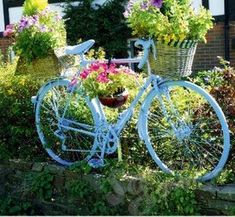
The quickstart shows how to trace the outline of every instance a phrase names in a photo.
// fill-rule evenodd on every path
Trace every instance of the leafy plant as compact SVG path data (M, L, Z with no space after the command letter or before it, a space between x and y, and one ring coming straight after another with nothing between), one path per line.
M182 42L183 40L187 40L206 41L205 36L208 30L212 28L212 16L209 11L202 7L196 13L190 5L192 1L186 0L183 1L179 0L144 0L135 2L131 0L128 5L125 14L129 27L131 27L133 31L133 35L140 37L148 38L150 37L167 44L172 45L174 44L171 42Z
M13 199L8 196L9 197L0 198L0 214L3 215L32 215L33 213L32 206L30 202L26 201L21 201L14 199Z
M52 185L54 177L48 170L47 170L42 171L42 172L34 174L28 174L28 177L27 177L30 188L31 193L32 193L38 197L38 198L47 200L51 199L53 191L53 185Z
M73 1L69 1L65 8L65 23L67 32L68 42L70 44L77 44L79 39L83 41L90 39L95 39L96 43L96 48L103 47L106 53L106 57L120 57L127 56L127 40L131 34L130 29L128 28L123 15L125 5L128 0L118 0L106 1L102 6L94 4L94 0L79 0L78 4L74 5Z
M46 56L53 52L53 49L65 45L66 35L63 21L57 12L53 12L46 8L45 7L44 3L38 4L39 2L30 0L25 2L24 6L25 14L20 20L17 24L12 25L8 25L4 34L6 37L10 37L14 38L15 42L13 48L17 55L30 62L34 59Z
M234 168L235 150L233 143L235 136L235 124L234 120L235 114L235 100L234 102L235 94L235 72L234 68L229 65L229 62L220 57L218 57L221 67L216 67L212 70L200 72L192 79L194 82L207 89L209 92L215 99L218 103L222 109L226 117L229 127L230 131L231 149L227 165L225 167L224 172L222 172L221 177L217 178L218 183L229 183L234 182L235 178L235 174L233 168Z
M20 158L24 159L29 160L40 158L41 159L45 158L44 151L40 145L37 133L35 129L34 118L34 110L33 105L31 102L31 97L36 94L43 82L43 80L32 80L31 76L14 76L16 62L12 63L14 64L7 63L4 67L0 68L0 111L1 109L0 120L1 126L0 131L1 157L6 158L14 156L14 158Z
M48 1L46 0L25 0L24 4L23 5L23 14L29 16L33 15L39 12L44 10L47 6L48 5Z

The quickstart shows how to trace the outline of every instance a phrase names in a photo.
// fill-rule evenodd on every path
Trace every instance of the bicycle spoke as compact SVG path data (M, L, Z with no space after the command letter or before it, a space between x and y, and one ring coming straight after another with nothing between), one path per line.
M41 140L45 145L46 149L52 158L61 163L67 165L76 161L80 161L87 158L91 154L91 150L94 144L95 136L90 136L93 132L95 135L95 129L93 115L84 98L85 97L79 97L77 93L68 93L67 91L68 81L64 80L60 80L58 81L52 81L41 94L36 110L39 136ZM66 148L65 151L61 147Z
M212 101L207 101L210 97L207 93L203 91L195 85L188 82L178 81L174 82L167 82L163 84L166 91L161 94L161 103L156 103L157 93L153 92L146 101L143 110L149 115L141 114L144 122L143 125L147 125L146 131L144 135L146 145L149 150L151 155L163 171L170 172L177 171L182 172L186 170L194 171L198 174L202 174L199 179L204 180L210 179L217 175L222 168L221 160L223 159L223 166L228 155L224 151L225 143L228 150L229 144L229 140L224 140L224 134L227 134L227 138L229 138L227 125L221 125L221 120L225 121L218 106ZM209 103L213 102L214 107ZM220 119L216 116L220 114ZM156 158L156 154L160 159ZM218 167L219 161L220 163L220 167Z

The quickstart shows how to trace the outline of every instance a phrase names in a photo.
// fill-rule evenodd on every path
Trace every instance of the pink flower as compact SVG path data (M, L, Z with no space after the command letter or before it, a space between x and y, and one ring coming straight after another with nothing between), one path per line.
M104 72L100 73L97 77L97 81L101 83L108 83L110 81L107 76L107 73Z
M102 65L98 62L91 64L89 68L90 71L98 71Z
M86 79L87 77L90 73L86 68L80 75L80 76L82 79Z
M6 30L3 32L3 36L6 37L10 37L14 35L14 25L12 24L10 24L6 26Z

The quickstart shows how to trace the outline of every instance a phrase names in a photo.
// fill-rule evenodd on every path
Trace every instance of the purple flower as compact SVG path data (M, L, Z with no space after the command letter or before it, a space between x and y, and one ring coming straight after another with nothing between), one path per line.
M47 30L46 26L45 25L41 25L39 28L41 32L46 32Z
M147 10L149 7L149 2L145 1L143 1L140 5L141 9L143 10Z
M151 5L157 8L161 8L162 6L163 0L151 0Z
M127 5L125 12L123 14L125 18L129 18L128 17L131 13L131 11L133 7L134 3L134 0L130 0Z
M56 21L58 21L62 20L62 17L61 16L57 14L55 18Z

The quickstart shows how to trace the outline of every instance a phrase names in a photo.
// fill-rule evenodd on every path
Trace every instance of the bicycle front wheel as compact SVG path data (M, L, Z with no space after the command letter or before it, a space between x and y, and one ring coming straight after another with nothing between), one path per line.
M70 83L68 80L58 79L47 83L39 94L35 112L36 126L39 137L43 146L49 155L56 161L67 166L79 161L88 160L92 155L92 150L95 138L95 127L97 120L96 115L91 103L89 105L84 96L83 96L76 91L72 91L68 88Z
M198 86L189 82L181 81L169 81L161 84L158 92L154 89L151 91L143 105L140 116L141 126L141 133L149 152L154 160L163 171L174 174L189 172L198 180L203 181L209 180L218 175L224 166L228 157L230 146L230 139L228 126L222 110L214 99L204 90Z

